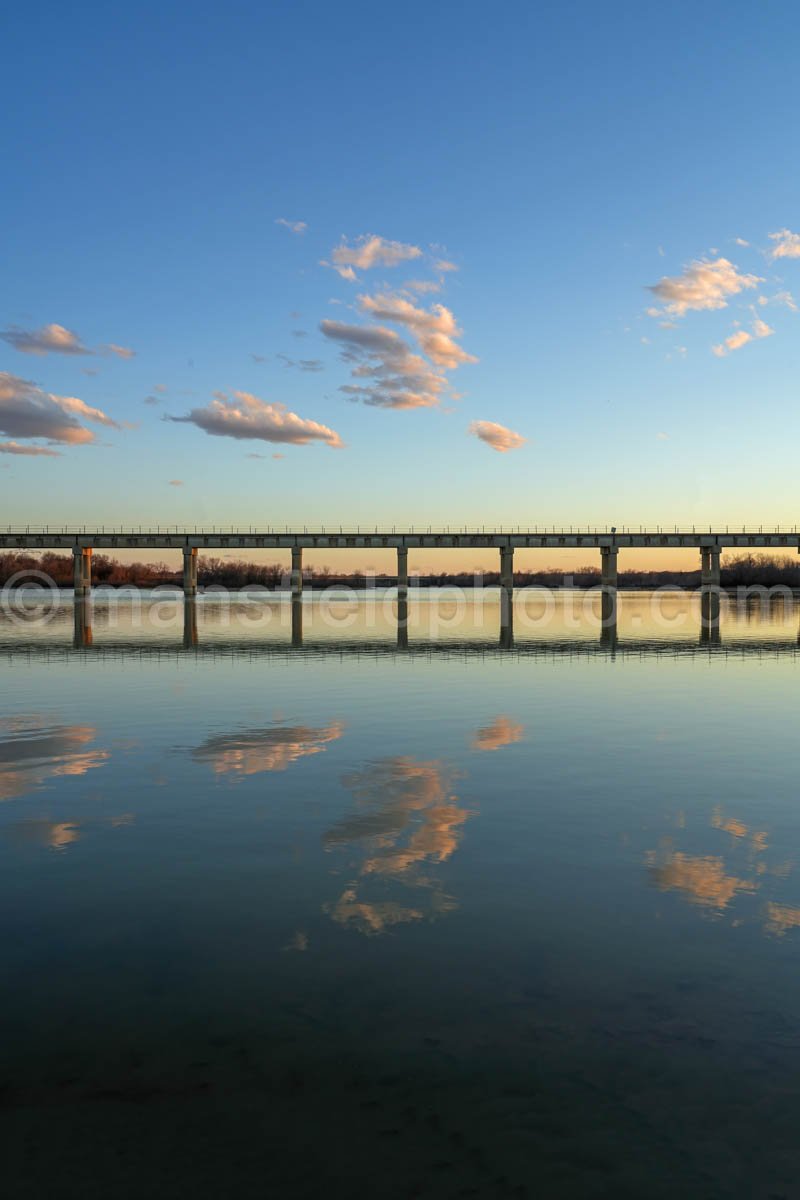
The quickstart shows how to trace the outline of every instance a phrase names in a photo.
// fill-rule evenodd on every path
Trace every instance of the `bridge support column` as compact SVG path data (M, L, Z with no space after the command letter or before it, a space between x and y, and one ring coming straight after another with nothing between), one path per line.
M92 552L91 547L74 547L73 552L73 570L74 594L76 599L91 593L91 574Z
M407 596L408 588L408 551L407 547L397 547L397 586L398 598Z
M616 546L601 546L601 586L604 592L616 595L618 580L618 570L617 566L618 550Z
M291 591L293 599L301 596L303 588L303 551L301 547L293 547L291 553Z
M183 550L183 584L184 596L191 599L197 595L197 582L198 578L197 569L197 549L194 547L185 547Z
M510 546L500 547L500 583L501 623L500 644L502 648L511 648L513 644L513 562L514 548Z

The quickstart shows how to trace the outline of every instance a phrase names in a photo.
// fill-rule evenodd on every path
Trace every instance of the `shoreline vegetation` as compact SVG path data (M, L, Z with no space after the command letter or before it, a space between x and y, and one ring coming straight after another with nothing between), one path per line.
M283 564L260 564L211 556L198 559L198 586L242 590L259 587L277 591L289 587L290 572ZM723 589L744 586L782 586L800 590L800 555L795 558L746 554L722 562L720 583ZM98 553L92 561L92 585L113 588L153 588L161 586L182 586L182 570L161 562L125 563ZM8 552L0 554L0 586L35 584L37 572L46 575L57 587L70 588L73 582L73 556L48 553L38 555ZM587 589L600 585L600 568L587 566L568 571L553 568L514 571L515 587L538 586L553 589ZM619 590L650 591L665 588L696 590L702 581L699 569L688 571L619 570L618 583ZM336 586L363 589L367 587L388 588L396 586L395 574L380 572L336 572L325 566L303 570L304 589L318 590ZM410 572L409 583L416 587L456 587L463 588L500 586L500 572Z

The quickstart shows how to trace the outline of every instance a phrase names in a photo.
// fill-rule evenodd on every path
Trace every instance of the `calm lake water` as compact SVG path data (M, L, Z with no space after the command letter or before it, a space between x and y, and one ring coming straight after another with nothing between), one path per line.
M800 809L798 760L800 607L789 597L764 606L723 602L719 624L705 629L694 597L621 596L616 627L603 629L596 597L546 595L516 596L512 637L503 637L497 595L410 597L407 632L398 634L394 599L304 600L301 623L288 602L202 597L189 613L175 596L118 605L101 596L75 622L70 598L54 597L48 609L0 614L0 852L2 1188L3 1197L400 1197L741 1198L770 1200L798 1195L800 1088Z

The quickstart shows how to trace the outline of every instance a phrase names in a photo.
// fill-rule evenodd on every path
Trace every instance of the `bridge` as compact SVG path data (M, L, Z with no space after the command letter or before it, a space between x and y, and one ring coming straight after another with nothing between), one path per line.
M69 529L27 527L0 532L0 550L68 550L74 554L74 588L76 599L91 591L92 550L181 550L183 555L183 588L187 598L198 594L198 553L207 550L288 550L291 554L291 590L294 598L303 593L303 550L368 549L395 549L397 558L397 589L402 597L408 590L408 552L414 549L496 549L499 553L501 593L512 596L515 549L548 549L581 548L600 552L602 588L606 594L616 594L618 550L632 548L675 549L696 548L700 554L702 589L718 591L720 583L720 556L723 549L800 549L800 533L796 526L786 529L759 527L755 529L673 529L587 528L486 530L469 528L416 531L350 529L278 530L273 528L227 529L112 529L104 527Z

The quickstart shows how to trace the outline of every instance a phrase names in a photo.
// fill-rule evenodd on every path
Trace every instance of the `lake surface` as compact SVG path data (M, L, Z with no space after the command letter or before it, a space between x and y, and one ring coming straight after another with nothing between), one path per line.
M603 625L597 596L516 595L512 634L503 633L497 592L469 597L411 594L404 631L392 596L304 599L301 613L279 599L202 597L188 611L175 596L117 602L101 595L76 617L68 595L0 614L0 934L3 942L0 1061L4 1197L462 1197L788 1197L798 1195L800 1093L800 662L797 657L800 608L790 596L763 605L726 602L709 629L693 596L621 595L615 625Z

